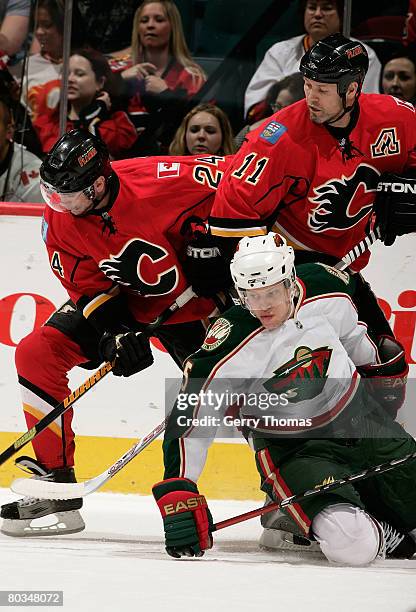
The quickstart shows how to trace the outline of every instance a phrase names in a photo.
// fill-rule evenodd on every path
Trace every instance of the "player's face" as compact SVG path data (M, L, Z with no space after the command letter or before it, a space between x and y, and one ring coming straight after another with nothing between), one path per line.
M330 35L340 31L340 20L337 8L336 3L330 0L307 0L304 16L304 24L306 32L311 36L314 43Z
M305 77L304 82L304 88L307 105L309 110L310 118L314 123L321 124L333 119L342 113L343 109L342 101L337 92L337 85L332 83L322 83L309 79Z
M85 190L71 193L61 193L58 191L51 185L41 179L40 182L40 188L42 196L48 206L57 212L66 213L70 213L76 216L82 216L92 209L93 203L91 199L86 195Z
M94 98L101 90L103 85L103 81L98 81L92 67L91 63L85 57L75 54L70 57L69 64L68 87L68 100L81 106L90 104Z
M138 31L141 44L145 47L165 48L169 46L169 44L171 33L171 25L163 6L158 1L144 6L141 12Z
M284 281L264 288L245 290L244 295L245 305L255 317L259 319L263 326L267 329L274 329L280 326L291 316L293 308L290 287L286 287Z
M406 58L396 58L389 61L385 66L383 72L382 84L383 92L397 97L406 101L412 101L416 96L416 79L415 66L412 61Z
M217 154L221 148L222 144L222 133L220 124L217 118L209 112L202 111L197 113L189 120L185 136L187 149L190 154Z

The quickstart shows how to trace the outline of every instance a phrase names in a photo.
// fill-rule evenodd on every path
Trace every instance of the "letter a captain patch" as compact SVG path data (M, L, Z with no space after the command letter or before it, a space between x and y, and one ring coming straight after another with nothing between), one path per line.
M371 156L374 158L378 157L391 155L395 155L400 153L400 142L397 136L396 127L392 127L390 128L385 128L381 130L377 138L375 143L371 144Z

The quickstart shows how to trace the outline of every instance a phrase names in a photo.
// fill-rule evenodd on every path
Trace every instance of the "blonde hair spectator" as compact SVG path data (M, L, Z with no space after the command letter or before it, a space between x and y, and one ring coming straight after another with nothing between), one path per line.
M187 45L184 34L181 17L177 7L173 1L169 0L145 0L135 13L133 24L131 50L133 65L147 61L146 52L146 48L141 40L139 28L145 7L150 4L160 4L163 8L165 14L170 25L169 54L174 58L196 78L202 82L205 80L205 75L200 66L194 62Z
M121 73L126 85L126 94L129 99L128 110L140 136L138 143L137 155L167 154L169 145L189 106L189 100L199 91L205 80L205 76L201 68L192 59L184 37L181 18L177 8L171 0L144 0L143 4L137 9L134 20L132 39L132 65Z
M235 152L232 129L227 115L217 106L210 104L200 104L192 109L184 118L174 137L169 149L171 155L209 154L229 155Z

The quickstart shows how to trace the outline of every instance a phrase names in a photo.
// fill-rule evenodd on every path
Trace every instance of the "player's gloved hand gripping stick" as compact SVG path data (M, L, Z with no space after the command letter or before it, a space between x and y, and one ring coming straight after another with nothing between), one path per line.
M416 451L399 459L395 459L382 464L370 467L360 472L291 496L248 512L214 524L205 497L199 493L196 483L186 478L174 478L168 479L154 485L152 491L162 516L165 534L165 545L166 551L171 557L179 558L183 556L192 557L198 557L203 556L206 550L212 548L213 542L212 534L216 531L288 506L295 503L301 502L309 497L321 495L345 485L371 477L393 469L415 460Z
M11 445L0 454L0 465L15 454L19 449L23 447L55 420L63 414L81 397L86 393L109 373L113 370L113 363L105 363L83 383L60 403L49 413L42 418L38 423L21 436ZM146 326L144 330L137 334L150 336L153 331L160 326L178 310L191 300L196 295L190 286L184 292L151 323Z

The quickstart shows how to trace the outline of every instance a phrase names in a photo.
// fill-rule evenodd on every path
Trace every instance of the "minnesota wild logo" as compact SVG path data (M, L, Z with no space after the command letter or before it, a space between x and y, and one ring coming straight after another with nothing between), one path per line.
M207 335L203 343L202 348L207 351L210 351L215 349L227 339L230 333L232 325L229 321L223 318L219 318L212 326L208 331Z
M285 393L289 402L296 403L308 399L312 399L321 393L325 384L327 377L327 372L332 352L329 347L321 347L314 349L304 346L296 348L293 358L274 371L274 376L267 380L263 385L269 392L278 393L280 394Z

